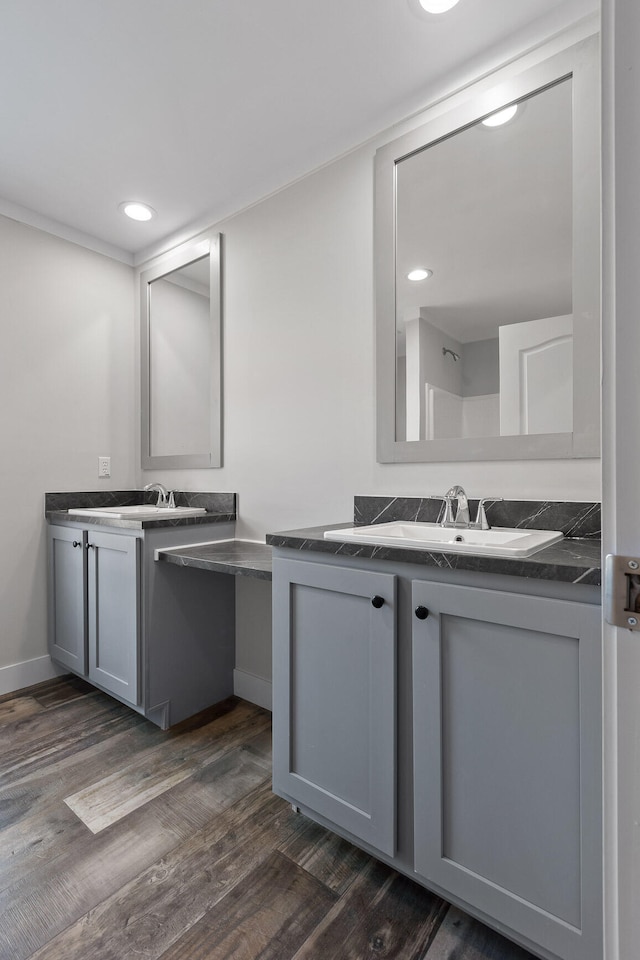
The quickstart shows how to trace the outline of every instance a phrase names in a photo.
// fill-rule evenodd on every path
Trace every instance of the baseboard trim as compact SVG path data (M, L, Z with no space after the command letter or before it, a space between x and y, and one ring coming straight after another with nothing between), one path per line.
M22 689L54 678L69 672L65 669L54 664L48 655L47 655L0 668L0 695L14 692Z
M262 678L242 670L234 669L233 675L234 687L234 694L239 697L264 708L271 711L272 707L272 686L271 682Z
M47 655L0 668L0 695L11 693L65 674L69 671L53 663L50 657ZM272 685L269 681L245 671L234 669L233 676L235 695L268 710L272 710Z

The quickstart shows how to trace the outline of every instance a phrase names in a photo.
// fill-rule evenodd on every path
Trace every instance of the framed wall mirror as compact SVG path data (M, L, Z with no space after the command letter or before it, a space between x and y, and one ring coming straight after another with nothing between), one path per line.
M140 276L141 360L141 417L142 467L146 469L220 467L222 463L221 410L221 321L220 234L205 233L183 244L156 266L142 272Z
M599 193L599 95L598 44L594 36L493 86L485 80L448 111L439 108L427 122L376 151L376 289L378 458L379 462L599 457L600 376Z

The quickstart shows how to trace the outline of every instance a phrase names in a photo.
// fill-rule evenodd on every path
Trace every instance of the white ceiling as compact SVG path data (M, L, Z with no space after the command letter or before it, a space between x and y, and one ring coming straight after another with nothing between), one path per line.
M420 109L458 81L598 10L598 0L462 0L451 12L437 17L422 13L416 0L81 0L2 0L0 39L0 212L63 232L75 231L79 239L131 262L140 262L180 232L192 233L244 207L341 154ZM118 210L119 202L139 198L157 209L158 217L145 225L127 221Z

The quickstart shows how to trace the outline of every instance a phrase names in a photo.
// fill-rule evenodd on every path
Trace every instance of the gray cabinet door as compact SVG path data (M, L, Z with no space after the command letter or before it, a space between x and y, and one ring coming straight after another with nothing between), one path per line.
M563 959L601 957L601 669L600 608L585 604L413 581L413 604L430 610L427 619L413 618L414 780L415 798L415 868L418 874Z
M90 529L87 534L88 584L89 679L126 701L135 705L140 703L139 665L140 645L140 586L139 539Z
M85 535L82 530L53 526L48 527L48 608L49 653L54 660L81 675L87 674L86 585L85 569L86 565Z
M395 579L392 575L276 558L273 571L274 615L273 713L274 741L273 790L301 804L390 856L395 852L395 726L396 722Z

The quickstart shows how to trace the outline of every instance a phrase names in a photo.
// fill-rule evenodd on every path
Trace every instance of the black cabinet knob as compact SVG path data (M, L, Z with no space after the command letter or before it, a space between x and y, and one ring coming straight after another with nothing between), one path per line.
M94 544L87 542L86 547L87 551L88 550L94 547Z
M381 608L384 604L384 598L377 595L372 598L371 602L373 607L377 609Z
M429 609L421 605L415 608L415 616L420 620L425 620L429 615Z
M74 548L79 547L83 546L82 545L80 541L74 540L72 544Z

